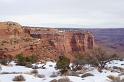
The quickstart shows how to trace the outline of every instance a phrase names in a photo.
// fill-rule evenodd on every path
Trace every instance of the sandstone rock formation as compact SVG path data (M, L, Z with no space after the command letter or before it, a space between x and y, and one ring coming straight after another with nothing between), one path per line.
M50 56L54 58L56 57L54 56L58 56L62 54L66 54L66 56L70 57L74 54L84 53L85 52L90 49L93 49L95 45L94 42L94 35L93 37L92 33L88 32L80 33L82 32L64 32L54 29L48 30L50 29L45 28L47 29L42 29L36 30L36 28L32 28L31 30L31 27L28 31L28 32L30 35L32 37L40 39L40 41L43 41L37 45L42 45L47 49L49 50L42 52L37 54L43 54L43 53L47 54L45 53L49 54L49 58ZM38 50L35 52L39 51L43 51L42 48L44 49L44 48L40 46L40 49L42 50ZM53 50L51 54L50 51L50 50ZM37 48L39 47L36 47L33 49ZM45 44L46 42L47 46Z
M84 33L77 31L66 32L57 30L57 29L46 28L28 27L23 27L17 23L13 22L0 22L0 40L1 38L0 45L0 50L1 48L4 52L3 56L2 53L3 53L1 50L0 58L7 57L7 54L9 54L8 57L13 56L11 57L15 57L17 54L22 53L26 56L31 55L33 54L38 55L39 59L47 59L45 58L55 59L59 56L64 54L65 55L71 59L75 58L72 56L75 54L83 53L90 49L93 49L95 45L94 42L94 36L89 32L84 32ZM12 36L16 37L15 39L11 38Z
M20 27L23 27L19 24L15 22L7 21L9 22L0 22L0 39L4 39L9 38L16 36L20 36L24 33L22 28Z

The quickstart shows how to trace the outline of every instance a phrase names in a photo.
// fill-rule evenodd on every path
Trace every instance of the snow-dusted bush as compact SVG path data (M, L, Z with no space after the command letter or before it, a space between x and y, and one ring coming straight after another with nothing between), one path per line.
M38 73L38 70L35 69L31 71L31 74L34 74L36 77Z
M123 72L119 74L119 76L123 76L124 74L124 72Z
M46 69L46 67L44 67L44 65L40 68L42 69Z
M124 82L124 79L122 79L121 82Z
M58 82L71 82L69 78L65 77L66 78L62 78L58 79Z
M124 82L124 79L121 79L120 76L116 76L118 77L112 75L108 75L110 76L106 76L112 81L110 82Z
M46 75L37 74L37 77L42 78L46 77L44 76Z
M25 66L26 64L26 59L22 53L18 54L16 57L17 61L17 65L20 65Z
M49 82L59 82L55 79L54 79Z
M70 76L79 76L79 74L77 72L73 71L69 71L67 75Z
M1 74L10 74L10 72L1 72Z
M49 67L53 67L53 65L49 65Z
M35 63L36 63L38 59L37 56L38 55L33 54L30 56L26 57L26 62Z
M76 66L75 70L82 70L82 66Z
M114 66L113 65L113 69L120 69L120 67Z
M81 78L84 78L90 76L94 76L94 75L90 73L86 73L82 75Z
M0 62L0 64L4 65L8 65L9 62L11 62L7 59L1 59Z
M20 75L16 76L13 78L13 81L25 81L25 80L24 76Z
M40 68L36 65L32 66L32 69L36 69Z
M1 74L22 74L22 72L1 72Z
M50 77L57 77L57 75L54 71L51 76L50 74Z
M98 67L98 71L101 72L102 72L102 69L104 69L107 63L113 60L118 58L116 54L112 54L112 55L109 54L104 50L100 48L96 48L94 49L89 53L85 59L87 60L88 64L92 65L93 66Z
M21 53L17 55L16 54L17 64L20 65L24 66L28 63L36 63L37 61L37 56L33 54L31 56L25 57L23 53Z
M69 66L70 64L70 59L68 59L68 58L64 56L60 56L59 59L56 64L56 68L60 70L62 76L63 75L65 74L69 71L67 70L71 68Z
M29 68L32 68L32 64L29 62L27 62L25 66Z

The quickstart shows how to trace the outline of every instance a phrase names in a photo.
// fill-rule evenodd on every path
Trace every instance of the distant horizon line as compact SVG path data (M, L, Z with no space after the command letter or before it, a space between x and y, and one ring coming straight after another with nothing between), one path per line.
M93 25L85 25L81 24L83 25L79 24L69 24L55 23L45 23L33 24L35 25L31 24L26 24L28 25L24 24L20 23L21 22L11 21L0 21L1 22L12 22L20 24L22 26L29 27L33 27L42 28L40 27L47 28L75 28L73 29L80 28L84 29L82 28L87 29L119 29L124 28L124 25L105 25L101 24Z

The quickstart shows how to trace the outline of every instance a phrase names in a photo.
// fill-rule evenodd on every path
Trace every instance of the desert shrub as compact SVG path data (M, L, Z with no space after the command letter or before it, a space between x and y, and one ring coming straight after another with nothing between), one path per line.
M79 76L79 74L77 72L73 71L69 71L68 74L68 76Z
M45 69L47 68L43 66L45 66L45 64L41 67L41 69Z
M62 78L58 79L58 82L71 82L69 78L65 77L66 78Z
M40 68L36 65L32 66L32 69L36 69Z
M124 74L124 72L123 72L119 74L119 76L123 76Z
M57 75L54 71L51 76L50 74L50 77L57 77Z
M37 60L37 56L35 55L33 55L26 57L21 53L22 54L18 54L16 57L18 66L19 65L25 66L27 63L31 63L31 64L36 62Z
M53 65L49 65L49 67L53 67Z
M116 77L112 75L108 75L110 76L106 76L112 81L110 82L124 82L124 79L122 79L118 76Z
M37 77L42 78L46 77L44 76L46 75L37 74Z
M124 65L124 64L120 64L123 65Z
M107 63L117 58L117 56L115 54L113 55L106 54L108 53L100 48L95 48L97 49L91 50L90 54L89 52L88 54L85 58L85 59L87 62L89 64L93 66L98 67L98 71L102 72L102 69L104 69Z
M22 72L1 72L1 74L22 74Z
M124 79L122 79L121 82L124 82Z
M113 69L124 70L122 67L113 66Z
M73 71L82 70L82 66L77 66L79 65L72 67L72 69Z
M38 74L38 70L35 69L31 71L31 74L34 74L35 78Z
M87 72L87 69L82 69L84 70L81 70L75 71L79 74L83 74Z
M113 69L120 69L120 67L114 66L113 65Z
M81 78L84 78L90 76L94 76L94 75L90 73L86 73L82 75Z
M30 56L26 57L26 62L35 63L37 62L37 56L33 54Z
M76 54L75 58L77 59L74 61L73 62L74 65L78 66L88 64L88 61L85 59L88 53L85 53L81 54Z
M18 54L16 57L18 66L19 65L25 66L26 65L26 61L24 60L26 60L23 54L21 53L22 54Z
M6 59L0 59L0 64L4 65L8 65L9 61Z
M38 70L35 69L31 71L31 74L38 74Z
M49 82L59 82L55 79L54 79Z
M29 68L32 68L32 63L28 62L27 62L25 66Z
M107 63L115 59L118 59L118 56L115 54L109 54L104 50L100 48L93 48L95 49L91 50L90 51L80 55L77 55L75 62L74 60L74 65L76 65L76 67L80 65L90 64L91 66L98 67L98 71L102 72L102 69L104 69Z
M69 64L70 66L70 60L64 56L60 56L59 59L56 64L58 70L59 68L62 75L66 73L68 70L69 68L70 70Z
M17 75L19 76L15 76L13 79L13 81L25 81L25 78L21 75Z
M123 61L124 61L124 59L122 58L118 58L118 60Z
M10 74L10 72L1 72L1 74Z

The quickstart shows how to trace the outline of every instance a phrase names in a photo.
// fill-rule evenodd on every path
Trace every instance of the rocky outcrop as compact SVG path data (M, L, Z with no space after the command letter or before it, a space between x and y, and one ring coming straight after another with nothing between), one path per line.
M42 31L42 28L40 32L40 30L36 31L36 28L35 31L32 31L30 28L30 33L28 30L28 34L29 32L31 36L35 38L38 38L43 41L43 42L38 45L42 45L46 43L44 42L47 42L47 46L51 46L48 48L52 47L50 48L55 50L52 51L57 53L55 54L51 53L52 57L54 55L58 56L62 54L61 53L68 55L66 54L68 54L70 58L70 54L73 55L71 54L79 53L83 53L89 50L89 49L93 49L95 45L94 40L94 35L93 37L92 33L88 32L83 32L85 33L79 32L64 32L53 29L55 30L53 31L54 30L50 31L51 30ZM48 53L50 50L49 48ZM47 47L46 49L48 49Z
M44 39L48 40L52 47L53 45L59 52L66 53L70 53L77 52L81 53L87 51L89 49L93 49L94 45L94 39L93 35L89 32L82 33L80 32L62 32L64 33L52 34L43 34L41 38L40 36L40 39Z
M13 22L0 22L0 46L1 44L0 49L2 49L2 51L0 51L0 58L11 57L9 56L15 57L17 54L22 53L26 56L32 55L33 54L38 55L39 59L47 59L45 58L55 59L61 55L65 54L65 55L71 59L75 58L72 56L75 54L83 53L89 50L89 49L93 49L95 45L94 42L94 36L89 32L82 32L84 33L77 31L66 32L64 31L60 31L56 29L46 28L28 27L23 27L17 23ZM4 50L4 55L3 53ZM12 37L13 35L13 39Z
M22 33L24 33L21 25L15 22L7 21L9 22L0 22L0 39L4 39L9 38L16 36L18 36L18 37L22 35L24 34Z

